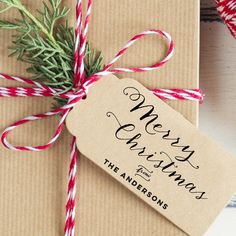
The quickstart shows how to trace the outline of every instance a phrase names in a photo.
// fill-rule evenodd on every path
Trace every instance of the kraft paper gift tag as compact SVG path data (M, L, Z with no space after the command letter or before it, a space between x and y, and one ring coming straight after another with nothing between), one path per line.
M151 28L159 28L170 33L174 40L176 49L173 59L164 67L157 71L128 75L139 81L148 88L198 88L199 57L199 0L118 0L95 0L93 8L89 31L89 39L91 46L103 52L105 63L109 61L120 48L135 34ZM16 235L54 236L63 235L67 182L67 174L69 166L69 145L71 137L66 130L54 147L47 151L38 153L12 152L0 147L0 234L5 236ZM78 165L77 218L76 235L85 236L111 236L135 235L181 236L186 234L130 192L91 162L81 155ZM50 110L52 100L45 98L5 98L0 100L1 130L13 122L25 116ZM151 36L142 40L132 47L122 60L118 62L116 66L135 66L148 65L164 55L165 45L161 39ZM15 131L11 137L13 142L28 145L46 143L56 126L57 118L27 125ZM11 75L23 75L27 77L24 65L7 56L9 52L7 48L11 39L11 32L0 31L1 44L0 49L1 55L0 70ZM198 103L188 101L186 102L167 102L174 108L181 113L194 124L197 124L198 114ZM23 2L31 9L39 8L42 4L40 0L34 1L27 0ZM75 5L74 0L66 0L63 2L71 8L70 23L74 25L73 9ZM6 15L7 20L14 19L16 13L13 11ZM18 85L0 81L1 85ZM120 78L128 77L125 73Z
M135 80L127 79L120 80L113 75L102 78L90 88L87 98L76 105L67 117L67 126L70 132L75 136L78 149L83 154L121 183L157 211L161 213L184 231L190 235L197 236L203 235L213 221L230 200L236 189L236 159L221 148L212 140L202 133L180 114L159 99Z

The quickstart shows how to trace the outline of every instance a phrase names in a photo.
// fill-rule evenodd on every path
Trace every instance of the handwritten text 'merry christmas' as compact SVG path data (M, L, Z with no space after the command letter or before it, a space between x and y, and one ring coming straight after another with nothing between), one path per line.
M150 152L148 147L141 145L142 133L137 131L135 124L131 123L122 123L114 112L110 111L107 112L107 117L114 118L118 126L115 132L116 140L123 141L129 150L137 154L138 157L143 158L150 164L151 163L154 170L160 171L177 184L178 186L183 188L196 199L199 200L207 199L207 193L199 188L195 183L188 181L187 177L180 173L179 168L179 164L186 164L195 171L198 171L200 167L194 163L194 157L195 151L188 145L183 145L180 137L173 137L170 129L163 127L158 118L159 117L153 104L146 104L146 98L136 87L125 87L123 90L123 94L129 98L133 105L129 111L131 113L136 113L139 117L139 121L143 123L145 132L150 136L160 135L161 139L167 142L171 149L175 149L175 151L179 151L179 154L175 156L170 156L166 151L156 152Z

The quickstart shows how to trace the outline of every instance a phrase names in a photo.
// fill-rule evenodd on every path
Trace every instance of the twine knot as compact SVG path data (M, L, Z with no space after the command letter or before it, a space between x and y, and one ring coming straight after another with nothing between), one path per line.
M87 8L84 25L82 25L82 0L78 0L76 7L76 27L75 32L76 38L75 42L74 65L74 81L73 88L69 91L65 92L59 89L54 89L47 85L23 78L10 76L2 73L0 75L0 79L7 79L35 86L32 88L4 87L0 87L0 97L58 97L68 99L68 103L63 106L41 114L32 115L24 118L14 123L4 130L1 137L1 140L5 147L15 151L42 151L47 149L53 145L60 135L64 126L66 118L70 111L79 101L87 96L90 88L93 84L104 76L111 74L126 72L142 72L155 70L167 63L172 56L174 51L174 43L169 34L163 31L154 29L145 31L136 35L128 41L128 42L102 70L95 74L85 79L84 59L89 20L91 12L92 0L88 0ZM164 59L150 66L144 67L122 68L112 68L114 64L124 55L128 48L145 36L153 34L164 38L169 46ZM55 132L50 140L45 144L38 146L24 146L14 145L8 142L7 137L11 131L25 123L46 118L55 115L62 115ZM75 217L76 195L76 189L77 155L75 137L72 137L69 175L68 192L68 196L66 208L66 219L64 231L65 236L75 236ZM199 89L155 89L150 91L156 96L162 99L186 100L203 101L203 95Z

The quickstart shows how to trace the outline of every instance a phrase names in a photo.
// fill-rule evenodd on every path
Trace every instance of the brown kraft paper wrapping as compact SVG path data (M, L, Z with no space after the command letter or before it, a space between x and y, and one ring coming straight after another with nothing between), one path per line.
M106 64L121 47L134 35L147 29L158 28L170 33L175 42L175 51L174 56L167 65L155 71L144 73L119 75L120 78L127 77L135 78L148 88L198 88L199 12L199 0L118 0L94 0L89 32L89 40L92 46L102 51ZM69 146L71 138L70 134L65 130L56 145L49 150L38 153L34 152L15 152L7 150L0 146L0 235L6 236L15 235L55 236L63 234L67 184L67 175L69 167ZM165 236L181 236L186 234L122 186L107 174L89 161L85 157L81 156L78 163L76 235L85 236L121 236L125 235L130 236L152 235ZM44 112L50 109L52 100L47 98L0 98L0 105L1 119L0 126L1 131L11 123L28 115ZM154 36L149 36L136 43L120 61L115 66L143 66L151 64L164 55L166 45L162 39ZM56 117L44 121L34 122L19 128L11 136L10 141L26 145L44 144L50 138L60 118ZM13 75L27 76L25 69L25 65L7 56L9 53L8 48L12 33L0 30L0 50L1 56L0 71ZM193 123L197 125L198 113L198 103L190 102L175 101L168 103ZM71 8L70 23L74 24L73 10L75 5L74 0L68 0L63 2ZM34 9L41 6L42 1L24 1L29 8ZM23 86L19 84L0 81L0 86ZM14 19L15 12L11 11L6 15L6 19Z

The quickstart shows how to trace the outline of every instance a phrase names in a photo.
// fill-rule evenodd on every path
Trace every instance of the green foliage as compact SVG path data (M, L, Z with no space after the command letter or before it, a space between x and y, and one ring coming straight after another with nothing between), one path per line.
M19 28L19 24L18 26L17 24L6 21L1 21L0 19L0 28L9 29L10 29L14 30L15 28L15 30Z
M69 27L66 19L69 9L65 7L61 7L61 0L48 0L47 2L43 2L43 7L41 11L38 10L38 15L36 16L32 15L22 3L20 0L0 0L0 2L4 7L0 12L4 12L12 8L18 9L20 17L16 18L14 22L0 20L0 28L13 30L16 32L13 36L12 45L10 46L11 54L17 56L18 60L25 62L29 64L27 71L31 74L31 79L36 80L52 87L62 89L66 91L71 89L73 85L73 61L75 37L73 28ZM85 62L86 76L88 76L102 69L102 59L101 55L87 45L86 50L86 58ZM61 103L66 102L56 99Z
M50 7L44 1L43 4L43 11L37 11L40 13L42 20L43 24L50 34L53 34L54 26L56 22L57 21L62 18L66 17L69 11L69 9L65 7L64 6L61 10L60 7L60 5L62 0L49 0Z

